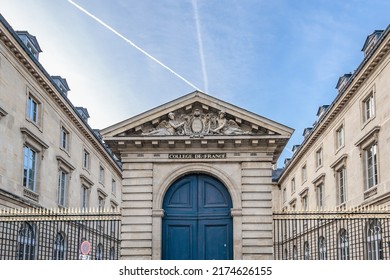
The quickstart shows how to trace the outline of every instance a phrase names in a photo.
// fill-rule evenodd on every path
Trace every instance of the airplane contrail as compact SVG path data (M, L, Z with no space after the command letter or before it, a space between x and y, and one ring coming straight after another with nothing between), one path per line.
M167 70L183 81L196 90L202 91L200 89L183 77L166 65L145 51L123 35L107 24L92 14L76 3L71 0L68 0L68 2L90 17L112 32L116 35L118 36L132 46L152 60L154 61Z
M198 40L199 53L201 62L202 72L204 82L204 86L207 94L208 90L208 79L207 74L205 61L203 47L203 42L201 33L200 28L200 24L198 12L197 0L192 0L193 10L194 10L194 14L196 25L196 29Z

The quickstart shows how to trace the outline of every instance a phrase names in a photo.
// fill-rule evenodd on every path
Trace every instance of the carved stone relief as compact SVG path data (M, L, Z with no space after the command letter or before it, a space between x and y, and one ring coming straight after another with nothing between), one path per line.
M206 135L237 135L252 134L249 127L244 128L239 125L232 119L227 119L224 111L203 113L200 108L194 108L191 113L184 113L180 114L171 112L167 115L167 120L163 120L155 127L144 127L142 130L142 135L146 135L150 136L157 135L187 135L193 137L200 137Z

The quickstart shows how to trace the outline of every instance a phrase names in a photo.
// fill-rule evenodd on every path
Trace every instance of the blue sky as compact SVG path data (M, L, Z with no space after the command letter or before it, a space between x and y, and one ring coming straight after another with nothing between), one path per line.
M363 59L362 47L367 35L378 29L385 29L390 23L390 1L328 0L156 0L72 0L77 4L107 24L119 33L199 89L213 96L293 128L295 132L279 162L280 167L285 157L290 157L292 145L301 143L303 129L312 125L316 118L316 113L319 105L330 104L337 94L335 86L340 75L354 71ZM190 85L80 10L68 0L0 0L0 12L15 30L27 30L37 38L43 51L40 55L40 61L50 75L59 75L66 78L71 90L68 95L74 106L86 106L91 116L89 122L92 128L104 128L196 90Z

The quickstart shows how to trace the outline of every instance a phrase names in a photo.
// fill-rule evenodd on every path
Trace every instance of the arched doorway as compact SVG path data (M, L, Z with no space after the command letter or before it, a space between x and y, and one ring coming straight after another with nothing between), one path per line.
M210 176L201 174L192 174L183 177L174 182L165 195L163 203L164 215L162 226L162 259L184 259L182 260L211 259L228 260L233 258L232 218L230 212L232 205L231 197L223 184L218 180Z

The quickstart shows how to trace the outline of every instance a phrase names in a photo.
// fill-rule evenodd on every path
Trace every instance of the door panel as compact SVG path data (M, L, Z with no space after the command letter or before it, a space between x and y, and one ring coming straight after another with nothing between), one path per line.
M163 259L182 259L186 260L197 259L232 259L232 219L230 213L232 206L230 195L221 182L209 176L203 175L188 175L175 182L168 190L164 199L163 205L164 211L163 226L162 251Z
M195 249L197 245L197 241L195 238L197 229L196 225L196 221L176 221L168 221L165 225L164 231L166 231L166 237L163 241L166 243L164 255L165 255L167 260L189 260L194 259L195 255L194 249Z
M228 220L199 220L199 236L204 237L199 240L199 258L206 260L227 260L232 259L231 228L231 222Z

